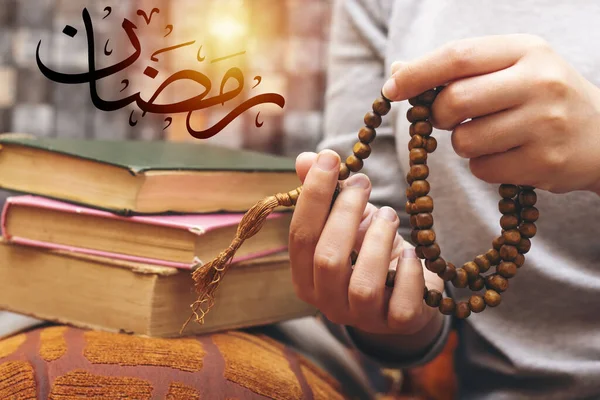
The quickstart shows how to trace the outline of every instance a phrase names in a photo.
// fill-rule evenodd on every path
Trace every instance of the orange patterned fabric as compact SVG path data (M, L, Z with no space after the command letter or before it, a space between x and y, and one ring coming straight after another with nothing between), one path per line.
M33 399L68 400L75 399L132 400L269 399L344 399L340 385L327 374L287 347L265 336L235 331L182 339L160 339L113 333L90 331L62 326L38 329L0 341L0 399Z

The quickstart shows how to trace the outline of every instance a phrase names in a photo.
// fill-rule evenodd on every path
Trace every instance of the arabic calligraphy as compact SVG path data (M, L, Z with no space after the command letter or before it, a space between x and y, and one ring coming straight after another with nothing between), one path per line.
M129 68L142 57L142 47L137 32L138 28L132 21L126 18L122 22L121 27L128 39L133 52L122 60L110 66L96 69L96 48L92 18L86 7L81 13L86 35L88 71L80 73L63 73L52 70L41 60L40 53L42 42L38 42L36 53L36 62L39 69L45 77L57 83L66 84L88 84L91 100L97 109L107 112L114 111L132 105L142 111L142 119L147 113L156 114L186 114L186 127L191 136L198 139L208 139L221 131L235 119L248 110L260 105L269 103L284 108L285 100L281 95L274 93L258 94L236 106L219 121L209 128L197 130L192 127L191 121L194 112L219 105L223 106L241 94L244 90L245 80L241 68L231 67L224 74L220 82L218 96L208 97L213 85L208 76L193 69L185 69L173 73L165 79L148 99L142 98L141 91L116 100L106 100L99 95L97 86L99 81ZM156 102L160 95L169 87L179 81L186 81L199 85L198 94L190 98L168 104L160 104ZM150 57L150 62L157 63L159 55L196 44L196 40L192 40L183 43L170 45L154 51ZM160 13L159 8L153 8L149 15L141 9L136 12L148 26L151 23L153 16ZM143 71L143 75L153 80L160 74L160 70L148 64ZM245 50L235 53L211 59L210 64L246 55ZM62 32L73 39L79 33L74 26L66 25ZM135 115L135 108L129 116L129 125L136 126L139 120ZM113 53L114 48L109 49L109 39L104 44L104 55L108 57ZM198 63L203 62L207 56L201 56L203 46L200 44L196 57ZM126 90L131 82L127 79L122 79L120 93ZM254 76L252 90L262 82L262 76ZM170 115L164 118L166 130L174 120ZM111 7L105 7L103 19L109 17L112 11ZM260 128L265 123L259 121L260 110L255 119L255 125ZM235 81L235 88L224 91L229 81ZM165 38L174 30L173 25L167 25Z

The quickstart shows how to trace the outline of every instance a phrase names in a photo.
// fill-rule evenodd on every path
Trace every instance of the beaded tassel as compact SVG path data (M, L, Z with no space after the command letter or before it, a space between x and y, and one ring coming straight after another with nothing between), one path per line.
M427 163L427 157L437 149L437 140L431 136L433 128L430 122L431 106L442 87L425 92L409 101L412 106L406 116L411 125L409 130L410 138L408 145L410 170L406 177L407 182L405 211L410 215L410 223L412 227L411 238L416 247L416 255L425 262L426 268L457 288L467 288L476 293L466 301L456 303L452 298L443 298L441 291L424 289L424 301L428 306L438 308L441 313L463 319L474 313L482 312L487 306L496 308L501 302L501 293L508 289L508 280L516 275L517 271L524 263L526 254L531 246L530 240L537 232L534 222L539 218L539 211L534 207L537 197L533 187L502 184L499 189L500 196L499 211L503 214L500 220L502 234L493 241L491 249L458 268L441 257L441 250L436 241L436 235L433 229L433 199L429 196L430 186L427 180L430 172ZM206 264L198 266L193 273L198 300L191 305L193 313L183 327L182 332L193 317L200 324L214 304L214 295L236 252L243 243L258 232L271 212L279 206L289 207L295 205L303 187L299 187L287 193L280 193L262 200L250 209L241 221L233 242L218 257ZM342 181L363 168L364 162L371 154L371 144L376 137L376 129L382 124L382 117L388 114L392 103L382 95L372 103L372 110L364 115L364 127L358 131L358 141L353 147L353 152L340 166L338 179ZM386 286L394 286L395 271L390 270L386 280ZM493 266L496 272L485 275ZM339 192L338 184L332 203ZM353 251L352 260L356 260L357 254Z

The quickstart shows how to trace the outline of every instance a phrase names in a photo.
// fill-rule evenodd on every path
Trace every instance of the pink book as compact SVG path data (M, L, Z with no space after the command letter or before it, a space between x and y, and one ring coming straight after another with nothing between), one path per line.
M197 261L206 262L215 257L231 243L243 214L162 215L158 216L121 216L108 212L36 196L26 196L8 197L2 212L1 222L4 239L9 242L25 245L76 252L105 257L186 269L190 269ZM236 255L235 262L264 256L286 250L288 243L288 236L291 212L272 213L259 234L246 241Z

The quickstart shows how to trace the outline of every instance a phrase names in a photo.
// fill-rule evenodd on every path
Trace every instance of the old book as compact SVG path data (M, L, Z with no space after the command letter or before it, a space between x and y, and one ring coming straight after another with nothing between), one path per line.
M245 211L262 198L279 192L292 190L300 184L295 172L293 159L247 151L228 149L199 142L191 143L91 140L56 138L43 138L31 139L18 135L0 135L0 187L8 190L58 199L104 209L119 213L195 213L224 211L235 212Z
M0 308L42 319L81 327L162 337L178 336L180 329L191 313L190 305L196 300L189 271L110 259L82 254L0 243ZM185 335L262 325L314 314L316 309L294 296L288 257L285 253L238 263L232 266L217 292L215 306L206 317L205 324L190 323L184 332Z
M218 214L166 215L119 216L109 212L37 196L12 196L6 200L1 218L2 234L6 240L15 243L53 249L60 249L132 261L189 269L197 258L201 261L207 262L215 257L231 243L243 214L222 213ZM260 234L248 239L235 255L238 261L287 250L291 213L272 213L265 223Z

